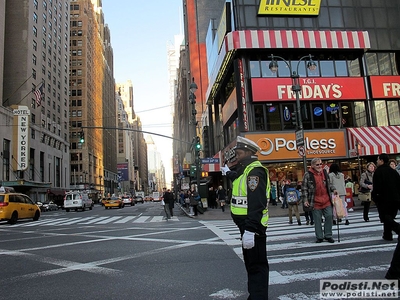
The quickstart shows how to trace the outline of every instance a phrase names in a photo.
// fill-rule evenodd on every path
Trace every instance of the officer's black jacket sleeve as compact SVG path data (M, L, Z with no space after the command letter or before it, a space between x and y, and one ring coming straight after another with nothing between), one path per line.
M263 226L261 224L262 215L263 215L262 211L266 208L267 204L266 188L267 182L267 176L264 168L258 167L252 170L249 174L247 178L247 190L248 208L248 212L245 224L245 230L253 232L260 232L256 229L263 229ZM258 185L254 186L255 182Z

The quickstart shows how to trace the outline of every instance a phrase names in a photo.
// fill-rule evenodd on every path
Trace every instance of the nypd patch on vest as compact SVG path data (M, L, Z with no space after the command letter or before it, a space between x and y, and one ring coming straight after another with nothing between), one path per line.
M253 191L256 189L259 183L259 177L257 176L248 176L247 183L250 190Z

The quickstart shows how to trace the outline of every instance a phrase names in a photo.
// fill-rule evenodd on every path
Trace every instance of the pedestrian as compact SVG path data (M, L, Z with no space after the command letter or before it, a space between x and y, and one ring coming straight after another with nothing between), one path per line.
M167 191L166 187L163 188L162 201L164 201L164 209L166 216L166 220L171 219L170 211L169 206L170 197Z
M234 149L237 163L235 171L231 171L227 166L221 168L222 174L228 176L232 181L231 215L240 232L242 240L242 248L244 261L247 272L249 299L268 299L269 269L266 246L266 230L268 223L268 197L270 193L270 185L268 171L260 162L255 154L261 149L254 141L238 136L236 139L236 145Z
M354 206L354 201L353 199L355 195L355 186L353 182L351 180L349 176L347 176L346 180L345 178L346 185L345 185L347 190L347 188L351 189L351 196L352 194L351 200L353 205L351 206ZM353 211L353 208L351 207L347 210L349 211Z
M395 170L396 170L397 164L396 160L394 159L390 159L389 162L390 167Z
M290 181L283 180L282 185L281 193L282 197L282 204L281 208L283 209L288 208L288 204L285 197L286 190L290 183Z
M193 209L193 215L196 216L198 215L198 209L197 211L198 202L199 202L201 198L198 192L193 188L190 195L190 205Z
M342 173L338 164L334 163L332 163L329 169L329 177L330 181L332 184L336 189L338 194L342 201L345 213L344 220L345 218L345 225L349 225L348 215L346 200L346 186L344 178L344 174ZM335 226L336 224L337 215L336 217L336 211L335 211L333 223ZM339 223L342 220L338 219Z
M297 186L296 182L292 182L286 190L285 195L286 201L288 204L289 220L289 224L293 224L293 219L292 221L293 213L294 213L296 217L298 225L301 225L300 216L298 206L300 199L300 194L296 187Z
M366 167L366 171L361 174L360 183L359 182L360 188L360 193L366 194L372 192L373 186L373 177L376 167L376 166L373 162L369 162ZM370 193L370 197L366 200L368 201L362 201L362 205L364 206L363 211L363 218L365 222L369 222L369 215L370 204L373 199L371 194Z
M185 190L184 196L185 208L188 210L190 206L190 197L191 193L188 189L186 192Z
M170 214L171 218L172 217L174 216L173 212L174 206L174 196L173 192L169 189L168 188L166 195L166 196L168 199L168 203L169 203L168 207Z
M217 193L217 198L218 202L221 207L223 213L225 211L226 197L226 192L224 188L220 185L218 188Z
M399 235L400 231L400 225L395 220L397 212L400 207L400 176L397 172L389 166L389 158L387 154L383 153L378 155L377 164L377 168L373 176L373 188L372 193L375 204L376 203L380 219L383 224L384 231L383 232L383 240L393 240L392 231ZM391 279L400 280L400 240L399 238L394 252L390 266L385 276L386 279Z
M400 176L395 169L390 166L388 154L384 153L377 156L377 168L373 176L373 181L372 198L373 198L378 210L380 220L383 224L383 239L389 241L393 241L392 226L391 222L396 217L398 208L396 207L398 201L400 201Z
M217 208L217 197L216 193L214 189L215 188L211 186L209 189L208 194L208 207L212 209Z
M316 243L321 243L324 239L330 243L334 243L332 236L333 212L331 196L331 193L337 194L335 187L330 182L328 174L324 168L320 158L313 158L311 162L311 168L305 173L302 184L301 195L305 207L311 207L315 226ZM322 217L324 217L324 225L322 229Z
M277 193L276 187L274 183L271 183L270 201L271 205L276 206L277 206L277 202L276 200L277 196L276 191Z

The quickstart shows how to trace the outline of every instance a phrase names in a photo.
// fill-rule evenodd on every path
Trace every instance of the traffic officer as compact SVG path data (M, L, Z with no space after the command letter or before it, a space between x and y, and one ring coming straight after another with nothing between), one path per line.
M242 248L245 265L248 276L248 285L249 299L255 300L268 299L269 267L267 258L266 241L266 230L268 219L268 198L270 194L270 186L268 170L260 163L256 155L260 148L255 142L243 137L238 136L236 140L235 153L236 162L235 171L231 171L227 165L221 168L222 174L231 179L233 183L231 205L231 214L234 221L240 231L242 239Z

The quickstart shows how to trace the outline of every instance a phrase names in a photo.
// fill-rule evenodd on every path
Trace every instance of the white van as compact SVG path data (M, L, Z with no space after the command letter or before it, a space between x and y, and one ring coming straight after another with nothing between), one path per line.
M65 194L64 201L64 207L67 213L71 210L69 209L75 209L76 212L78 209L82 209L83 212L86 208L89 208L89 210L92 210L93 206L92 205L92 200L88 197L88 193L83 191L70 191Z

